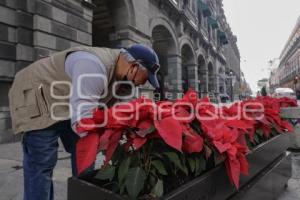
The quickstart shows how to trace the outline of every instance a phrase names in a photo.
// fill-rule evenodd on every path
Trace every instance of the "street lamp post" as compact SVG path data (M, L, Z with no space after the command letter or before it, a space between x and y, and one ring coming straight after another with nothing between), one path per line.
M231 70L229 74L230 78L230 96L232 103L234 99L233 98L233 73Z

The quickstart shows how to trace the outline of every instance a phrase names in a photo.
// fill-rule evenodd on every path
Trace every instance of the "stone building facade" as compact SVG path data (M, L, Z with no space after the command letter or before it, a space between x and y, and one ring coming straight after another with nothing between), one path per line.
M270 87L273 92L275 88L280 87L287 87L293 89L297 91L300 91L300 40L300 16L297 21L296 25L292 31L292 32L279 58L280 62L278 68L273 70L271 73L270 82Z
M162 87L160 93L165 96L183 92L189 88L193 88L198 91L201 96L209 95L212 99L217 100L221 94L227 94L232 87L235 94L239 94L240 76L240 57L236 42L236 38L231 31L224 14L222 0L0 0L0 130L0 142L2 133L6 133L10 126L7 94L16 72L25 67L33 61L57 51L79 45L88 45L112 47L125 47L134 43L142 43L150 45L157 51L161 64L161 68L159 72L159 80ZM141 88L145 91L152 91L151 86L147 85ZM235 77L235 85L231 87L233 77Z

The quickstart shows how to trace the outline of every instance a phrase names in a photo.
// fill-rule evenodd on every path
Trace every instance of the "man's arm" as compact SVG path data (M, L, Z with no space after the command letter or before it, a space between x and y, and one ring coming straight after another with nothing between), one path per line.
M93 116L93 111L98 105L99 101L99 97L104 91L107 87L107 74L106 69L100 59L94 55L90 53L82 51L78 51L70 54L67 58L65 64L65 70L66 72L72 80L72 89L73 93L70 98L70 102L71 122L73 130L76 132L76 126L79 121L84 118L89 118ZM86 132L78 135L82 137L86 136Z

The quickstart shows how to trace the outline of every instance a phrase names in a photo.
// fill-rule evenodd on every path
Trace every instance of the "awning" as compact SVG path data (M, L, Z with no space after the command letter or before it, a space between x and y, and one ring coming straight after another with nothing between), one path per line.
M208 17L212 15L211 11L210 10L208 5L201 0L198 0L198 9L202 12L204 17Z
M219 30L218 31L217 33L219 38L222 39L226 39L226 35L223 31Z
M210 26L214 29L219 28L218 22L217 21L214 17L210 16L209 18L208 16L208 22Z
M217 35L218 33L218 37L220 40L221 44L226 45L224 44L228 44L228 40L226 34L222 31L218 30Z

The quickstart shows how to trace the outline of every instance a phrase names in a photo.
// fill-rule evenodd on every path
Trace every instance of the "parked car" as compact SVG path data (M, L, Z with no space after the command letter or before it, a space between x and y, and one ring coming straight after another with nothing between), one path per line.
M293 89L289 88L279 88L275 89L274 97L278 98L285 97L291 98L293 99L297 99L296 96L296 95Z

